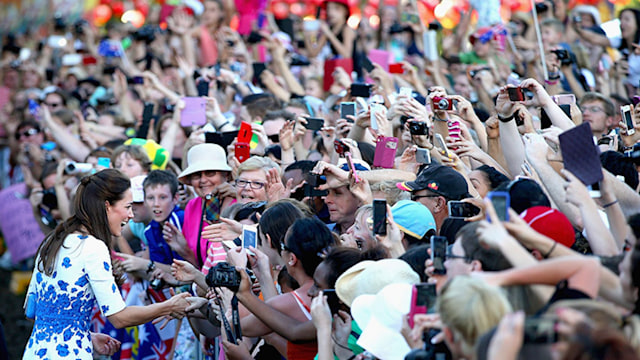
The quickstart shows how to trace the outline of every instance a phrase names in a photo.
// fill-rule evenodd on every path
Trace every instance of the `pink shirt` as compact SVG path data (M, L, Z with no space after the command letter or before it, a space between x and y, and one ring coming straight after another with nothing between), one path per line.
M190 200L185 209L183 231L186 241L189 247L193 252L196 260L204 264L201 270L206 274L211 267L217 263L226 260L226 252L221 243L208 241L207 239L201 238L200 243L201 258L198 260L198 234L200 230L200 223L202 220L202 204L203 200L200 196Z

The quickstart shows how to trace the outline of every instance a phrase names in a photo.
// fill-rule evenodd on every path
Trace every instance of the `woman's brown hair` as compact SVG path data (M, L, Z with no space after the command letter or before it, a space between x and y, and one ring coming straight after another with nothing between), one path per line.
M106 169L95 174L82 179L73 202L74 215L56 227L43 241L38 250L38 257L37 268L48 276L52 274L57 255L67 236L72 233L77 232L87 235L91 235L101 240L111 249L110 243L112 234L109 226L105 203L113 204L123 198L125 193L130 187L130 180L119 171L114 169Z

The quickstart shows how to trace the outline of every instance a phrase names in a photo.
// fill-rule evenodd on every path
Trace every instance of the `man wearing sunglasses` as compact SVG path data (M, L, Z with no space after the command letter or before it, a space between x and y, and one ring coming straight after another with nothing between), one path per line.
M24 120L18 124L16 131L13 135L15 140L12 156L16 156L18 164L23 164L29 167L36 180L40 175L44 161L44 152L42 146L46 140L43 132L38 123L33 120ZM22 181L22 172L15 167L11 174L12 183Z

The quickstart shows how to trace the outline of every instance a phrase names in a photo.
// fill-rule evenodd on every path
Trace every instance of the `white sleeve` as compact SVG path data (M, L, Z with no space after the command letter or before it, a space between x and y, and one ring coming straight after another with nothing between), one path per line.
M85 267L90 285L94 293L100 309L104 316L109 316L118 312L124 309L126 305L116 285L112 272L111 260L107 246L100 240L94 238L90 240L88 238L85 246L82 253L85 258Z

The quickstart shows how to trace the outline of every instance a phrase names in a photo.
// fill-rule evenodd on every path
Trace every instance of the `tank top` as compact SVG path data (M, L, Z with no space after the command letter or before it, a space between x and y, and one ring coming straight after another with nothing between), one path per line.
M309 360L313 359L317 353L317 341L312 341L300 343L287 342L287 360ZM291 293L301 310L308 320L312 320L311 319L310 309L308 305L304 303L301 297L294 291Z

